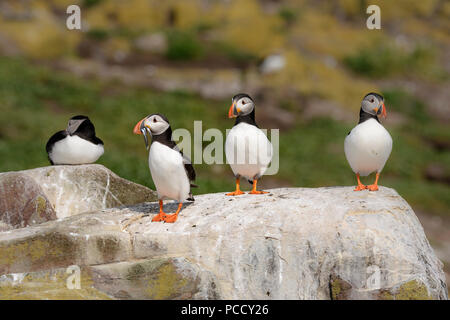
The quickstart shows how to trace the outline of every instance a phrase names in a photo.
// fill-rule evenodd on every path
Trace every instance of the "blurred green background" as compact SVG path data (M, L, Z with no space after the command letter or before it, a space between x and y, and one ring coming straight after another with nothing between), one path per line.
M435 250L444 263L446 271L450 271L450 82L450 2L439 0L410 1L402 0L392 1L338 0L334 1L292 0L168 0L68 0L0 1L0 171L21 170L48 165L45 143L53 133L64 128L70 116L87 114L96 126L97 134L105 143L105 154L99 161L122 177L152 187L143 139L132 134L134 124L149 113L158 112L166 114L174 128L193 130L193 120L203 120L203 129L218 128L224 131L234 123L226 117L231 98L237 92L248 92L256 100L257 120L261 128L280 128L280 169L277 175L264 177L261 183L264 188L288 186L313 187L355 184L355 178L345 159L342 145L346 135L357 122L361 98L368 92L377 91L385 95L388 117L383 123L394 139L393 151L381 176L380 183L396 189L411 205L418 215ZM231 191L234 186L231 170L225 165L196 165L198 193ZM381 30L366 29L366 8L371 3L381 7ZM68 30L66 7L76 3L81 7L82 30ZM363 182L372 183L372 176Z

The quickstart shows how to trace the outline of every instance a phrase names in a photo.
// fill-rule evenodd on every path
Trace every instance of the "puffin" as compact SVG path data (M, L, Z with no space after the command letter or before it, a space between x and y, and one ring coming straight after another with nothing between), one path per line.
M172 139L172 131L168 118L162 114L158 113L154 113L144 118L135 125L133 132L139 135L143 135L146 147L149 151L149 155L148 159L151 176L157 191L160 211L151 221L156 222L163 221L167 223L174 223L177 219L183 203L185 200L194 201L191 191L191 187L198 187L191 182L195 181L196 175L194 168L189 158L185 156ZM178 207L175 213L171 214L166 214L163 210L163 200L170 199L178 201ZM149 147L147 133L151 136L151 143Z
M263 194L268 192L257 190L257 182L263 175L267 169L272 159L273 148L271 143L263 132L256 123L255 118L255 105L253 100L247 93L242 93L235 95L232 99L232 103L228 115L229 118L236 118L235 124L229 132L226 138L225 145L225 155L228 162L236 179L236 190L225 195L230 196L235 196L245 194L240 189L240 181L241 177L247 179L252 186L252 190L248 194Z
M392 150L393 141L389 133L380 122L379 116L386 118L387 112L383 96L377 93L372 92L364 96L361 104L359 120L358 124L350 131L345 139L344 146L345 155L349 164L357 178L357 185L354 191L361 191L367 189L370 191L378 191L378 182L380 174L388 159ZM367 176L376 171L375 182L371 185L366 186L360 182L360 176Z
M51 165L74 165L94 163L104 154L104 142L96 136L94 125L87 116L82 115L78 115L69 119L68 124L66 129L58 132L51 136L46 145L46 149L48 156Z

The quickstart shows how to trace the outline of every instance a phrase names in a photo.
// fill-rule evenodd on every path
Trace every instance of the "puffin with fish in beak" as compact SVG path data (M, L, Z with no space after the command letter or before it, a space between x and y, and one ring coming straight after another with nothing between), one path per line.
M147 150L149 150L149 164L150 172L158 194L160 211L151 221L156 222L163 221L167 223L171 223L175 222L182 207L183 201L187 200L194 201L191 191L191 187L198 187L190 182L196 179L196 174L190 159L183 154L172 139L172 130L168 119L163 115L159 113L154 113L144 118L135 125L133 132L139 135L143 135ZM179 202L177 210L174 214L168 214L163 211L163 199L172 199ZM147 134L151 135L151 144L149 145Z

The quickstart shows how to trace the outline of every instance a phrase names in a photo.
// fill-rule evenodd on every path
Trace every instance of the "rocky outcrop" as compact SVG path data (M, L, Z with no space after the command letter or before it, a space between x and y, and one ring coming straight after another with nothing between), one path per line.
M0 233L0 286L0 298L7 299L26 292L35 278L38 284L33 287L36 291L42 277L72 265L80 266L82 275L80 294L85 298L203 299L208 298L233 299L447 299L447 291L441 262L437 259L412 209L394 190L382 187L379 192L353 192L351 187L309 189L272 189L269 194L257 196L245 195L233 198L225 197L223 193L196 196L196 201L185 205L177 222L173 224L152 223L151 219L158 211L157 202L102 210L26 228ZM61 297L69 293L59 283L65 279L56 277L55 287L59 288ZM38 298L45 298L50 283L46 283ZM176 204L166 206L166 212L175 211ZM134 219L143 214L140 220Z
M43 216L47 221L54 217L63 218L86 212L156 200L156 193L145 187L121 178L105 167L97 164L64 166L52 166L39 168L11 173L0 173L0 217L5 216L5 204L2 208L2 202L8 201L11 196L16 195L21 196L13 203L29 203L35 199L36 205L32 202L28 205L35 208L39 217ZM14 216L18 216L19 212L23 211L24 221L13 224L29 225L28 212L16 206ZM54 213L50 212L54 209Z
M31 178L21 173L14 173L0 174L0 231L29 226L56 219L56 214L45 193L39 185Z

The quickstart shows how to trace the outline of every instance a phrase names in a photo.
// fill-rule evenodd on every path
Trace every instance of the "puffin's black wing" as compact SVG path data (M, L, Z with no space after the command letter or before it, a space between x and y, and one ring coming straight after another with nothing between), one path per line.
M64 130L57 132L53 135L51 136L46 145L46 151L48 155L48 159L52 166L53 165L54 165L53 161L50 158L50 153L52 150L55 143L63 139L68 135L66 131Z
M97 145L104 145L103 141L99 138L95 136L94 136L91 141L92 142Z
M175 143L176 142L171 141L171 148L177 151L181 154L183 158L183 162L187 176L188 176L189 181L195 181L196 175L195 171L190 159L186 156L183 153L178 147ZM191 184L191 187L198 187L197 185L193 184Z
M184 166L187 174L190 181L195 181L196 175L195 171L191 163L184 163ZM191 184L192 187L197 187L199 186L195 185Z

